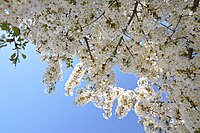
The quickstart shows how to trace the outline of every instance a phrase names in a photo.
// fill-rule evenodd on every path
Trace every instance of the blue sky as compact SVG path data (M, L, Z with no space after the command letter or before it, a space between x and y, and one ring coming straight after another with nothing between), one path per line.
M91 103L85 106L73 106L74 97L67 97L63 94L65 93L64 86L65 82L68 78L72 70L64 71L64 75L63 80L58 83L56 92L53 96L44 93L44 87L42 83L42 76L45 69L47 65L45 62L41 62L39 56L35 54L33 45L29 44L26 49L27 59L25 60L21 60L21 63L17 65L16 70L15 68L8 59L13 52L10 47L6 48L0 49L0 133L144 133L143 126L137 123L138 118L132 110L126 118L122 119L118 119L114 114L109 120L105 120L102 116L103 111L95 107ZM133 75L123 74L119 71L119 68L114 68L117 73L118 86L126 88L133 89L136 87L136 79Z

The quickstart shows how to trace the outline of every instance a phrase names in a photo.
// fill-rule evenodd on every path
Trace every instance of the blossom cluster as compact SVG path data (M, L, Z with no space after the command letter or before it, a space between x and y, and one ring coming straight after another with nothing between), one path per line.
M55 89L56 82L61 79L62 75L62 73L60 61L59 61L57 56L50 56L48 59L48 63L49 65L45 72L43 76L43 82L46 86L45 92L50 93L50 94L54 93Z
M67 92L66 91L66 96L69 96L67 95L72 96L73 94L73 89L80 84L82 78L85 72L84 65L82 62L79 62L75 67L72 73L67 81L65 85L65 89Z

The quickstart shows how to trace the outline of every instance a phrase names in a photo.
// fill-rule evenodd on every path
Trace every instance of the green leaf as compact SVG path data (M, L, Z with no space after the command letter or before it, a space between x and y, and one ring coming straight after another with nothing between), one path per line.
M11 59L14 59L16 57L16 53L14 53L11 55Z
M20 37L16 40L20 42L24 41L24 39Z
M63 62L65 61L67 57L65 56L67 55L64 55L60 57Z
M23 59L26 59L26 55L24 54L22 54Z
M70 3L69 4L77 5L76 4L76 0L65 0Z
M2 39L0 39L0 42L6 42Z
M67 68L74 67L72 66L73 60L72 58L67 58L66 66Z
M14 59L13 62L13 63L16 67L17 61L17 59Z
M8 45L4 44L2 45L0 45L0 48L6 47Z
M3 22L2 24L1 22L1 29L4 30L9 30L10 28L9 29L9 24L7 22Z
M43 24L42 27L42 29L43 27L46 32L47 29L48 24L47 26L47 24Z
M141 118L138 122L138 123L143 125L143 121L144 122Z
M13 35L15 36L19 36L20 34L20 29L16 27L13 26L12 29L14 31Z

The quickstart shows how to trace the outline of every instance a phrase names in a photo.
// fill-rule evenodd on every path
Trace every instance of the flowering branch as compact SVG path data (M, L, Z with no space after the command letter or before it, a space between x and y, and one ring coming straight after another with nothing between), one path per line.
M105 10L103 13L94 20L91 22L83 26L82 28L84 28L92 24L102 17L105 13Z
M89 46L87 37L83 37L86 43L89 54L92 61L94 64L94 58L93 57Z

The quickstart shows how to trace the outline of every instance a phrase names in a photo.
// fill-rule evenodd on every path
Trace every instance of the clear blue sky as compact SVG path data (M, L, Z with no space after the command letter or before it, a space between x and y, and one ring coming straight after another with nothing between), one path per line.
M132 110L126 118L122 119L118 119L114 114L109 120L105 120L102 116L103 110L94 107L91 103L84 107L80 106L77 107L73 105L74 97L67 97L63 94L65 93L64 86L65 82L68 78L71 72L72 71L65 71L64 74L63 81L60 81L57 85L57 89L55 94L51 96L45 93L44 92L44 87L42 83L42 76L44 71L46 67L46 63L40 61L39 56L35 54L33 45L28 45L26 50L27 58L26 60L22 60L15 70L15 68L8 59L12 52L11 48L6 48L0 49L0 133L144 133L143 126L137 123L138 118ZM127 88L132 89L136 87L136 78L132 75L127 75L120 73L118 68L116 68L118 84L119 86Z

